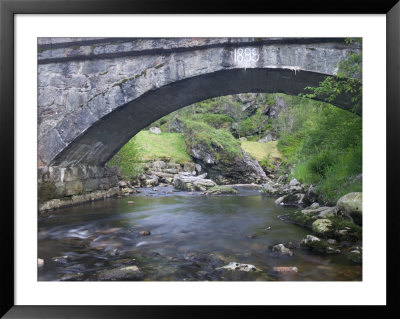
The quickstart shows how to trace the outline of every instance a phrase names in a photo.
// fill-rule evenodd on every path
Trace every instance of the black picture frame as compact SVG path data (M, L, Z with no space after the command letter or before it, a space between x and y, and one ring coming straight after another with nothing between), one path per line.
M386 14L387 22L386 36L387 42L387 120L386 161L387 191L387 278L381 278L387 282L387 305L372 307L325 306L312 309L335 316L343 316L366 315L391 317L398 313L396 288L399 280L395 273L396 241L396 227L399 223L396 203L399 155L400 117L400 67L399 63L400 51L400 4L398 0L386 1L341 0L307 1L280 2L256 4L249 6L205 0L200 2L179 1L145 0L130 1L126 0L0 0L0 67L0 179L6 187L2 189L1 238L1 303L0 314L6 318L126 318L203 317L211 315L227 317L228 310L236 316L247 317L256 307L220 307L182 306L178 307L166 306L27 306L15 305L14 274L14 179L15 173L14 156L14 18L16 14L169 14L237 13L292 14L306 13L319 14ZM269 316L289 313L297 316L310 315L308 307L293 306L284 308L271 305L267 311Z

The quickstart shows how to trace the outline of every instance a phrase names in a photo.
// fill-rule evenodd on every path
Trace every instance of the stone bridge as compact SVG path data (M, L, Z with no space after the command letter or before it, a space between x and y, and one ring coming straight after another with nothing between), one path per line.
M105 163L132 137L142 129L159 118L182 107L213 97L242 93L277 92L296 95L304 91L305 86L315 86L328 76L335 76L338 64L351 52L357 52L362 49L359 43L346 44L343 38L169 38L165 39L107 38L38 38L38 155L39 181L49 181L56 184L60 191L65 193L65 183L72 183L65 194L69 195L97 189L107 189L116 183L115 173L104 168ZM352 108L350 96L339 96L333 104L346 109Z

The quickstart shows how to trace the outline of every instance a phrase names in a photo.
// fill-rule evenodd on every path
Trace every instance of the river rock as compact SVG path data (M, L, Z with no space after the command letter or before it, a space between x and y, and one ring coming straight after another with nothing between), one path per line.
M318 219L312 223L312 229L315 233L324 235L326 233L331 230L332 224L331 220L327 219Z
M142 230L144 231L141 231L138 233L142 236L147 236L151 235L151 232L147 230Z
M289 186L297 186L301 185L299 181L295 178L294 178L289 182Z
M138 267L134 265L132 266L124 266L112 269L108 269L98 272L98 280L107 281L123 280L132 279L138 279L141 277L141 273Z
M144 187L150 187L157 186L159 183L159 178L155 175L149 175L151 176L147 176L147 178L143 181L141 181L141 185Z
M149 129L149 133L150 132L154 134L161 134L161 132L160 128L156 127L152 127Z
M317 237L312 235L307 235L301 240L300 245L301 247L305 248L310 249L317 252L325 253L328 246L328 244L324 241Z
M362 193L360 192L355 192L344 195L340 198L337 203L338 210L350 216L356 224L361 225L362 225Z
M272 250L274 256L278 257L282 257L293 256L293 253L289 248L285 247L285 245L281 243L281 244L274 245L269 248Z
M274 196L279 196L286 195L293 192L285 185L277 182L276 183L272 181L268 181L267 183L262 184L262 192Z
M256 271L258 270L254 265L248 264L243 264L235 262L229 262L229 264L218 268L216 269L223 269L241 271L248 272L252 271Z
M317 237L312 235L307 235L301 240L300 245L303 246L307 246L309 243L314 242L320 241L321 240Z
M208 174L204 174L197 176L193 176L186 174L181 173L174 176L173 184L174 188L178 190L189 191L205 191L210 188L216 186L216 183L210 179L205 179L204 177Z

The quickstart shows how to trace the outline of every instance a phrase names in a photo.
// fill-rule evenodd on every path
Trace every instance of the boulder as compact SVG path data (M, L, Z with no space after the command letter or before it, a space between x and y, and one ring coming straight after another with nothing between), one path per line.
M331 230L332 224L331 220L327 219L316 219L312 224L312 228L313 232L324 235L325 234L329 231Z
M207 174L205 174L197 176L191 176L190 174L186 174L180 173L181 174L176 174L174 177L173 184L174 188L178 190L189 191L205 191L210 188L216 186L216 183L210 179L205 179L205 178Z
M225 151L220 149L216 150L211 150L209 146L204 143L198 143L198 144L190 146L189 150L190 154L202 167L209 175L214 180L221 184L252 183L261 183L269 181L269 179L257 161L250 158L246 152L240 148L240 153L233 155L225 153Z
M154 134L161 134L161 132L160 128L156 127L152 127L149 129L149 133L150 132Z
M355 192L344 195L340 198L337 203L338 210L346 215L350 216L356 224L361 225L362 225L362 192Z

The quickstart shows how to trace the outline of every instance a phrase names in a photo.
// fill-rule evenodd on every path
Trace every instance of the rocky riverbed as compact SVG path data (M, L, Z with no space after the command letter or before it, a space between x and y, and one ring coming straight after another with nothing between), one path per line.
M83 281L166 280L361 280L361 268L354 247L350 247L353 259L341 253L315 249L316 245L309 247L310 242L325 241L334 249L342 250L343 242L316 235L312 230L280 219L284 215L290 215L299 210L294 207L274 204L275 198L260 192L260 187L255 185L232 185L236 193L211 196L202 191L180 191L169 185L140 188L130 195L60 209L55 212L43 213L39 219L39 245L38 262L39 280Z

